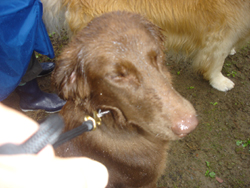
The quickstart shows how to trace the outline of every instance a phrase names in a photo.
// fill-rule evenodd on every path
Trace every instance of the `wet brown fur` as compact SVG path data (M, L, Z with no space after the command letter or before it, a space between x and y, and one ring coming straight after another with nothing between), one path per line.
M123 12L114 12L116 13L105 14L93 20L81 31L77 34L63 51L57 62L56 67L52 75L52 79L61 97L68 101L61 111L67 125L65 131L70 130L80 125L84 120L84 115L92 115L93 110L111 111L102 118L102 124L94 131L86 133L61 146L57 150L57 155L65 157L72 156L86 156L101 162L109 169L109 181L108 188L127 188L138 187L151 188L156 187L157 180L164 171L166 162L166 152L170 140L180 139L172 130L172 126L184 121L186 116L195 116L195 111L191 104L177 93L172 87L170 75L165 65L164 44L163 36L157 27L139 15Z

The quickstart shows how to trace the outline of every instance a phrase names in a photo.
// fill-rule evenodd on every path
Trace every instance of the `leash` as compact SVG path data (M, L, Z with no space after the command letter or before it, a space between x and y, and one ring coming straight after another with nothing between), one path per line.
M101 117L110 112L108 111L101 112L100 109L98 112L94 111L93 113L93 117L90 116L86 116L83 123L79 126L67 132L62 133L64 127L64 123L63 119L60 115L56 114L50 116L43 121L40 125L38 131L31 136L28 140L23 143L18 145L16 144L8 143L0 146L0 154L12 155L17 154L36 154L49 144L51 144L55 148L68 141L80 135L85 132L95 130L97 126L101 125Z

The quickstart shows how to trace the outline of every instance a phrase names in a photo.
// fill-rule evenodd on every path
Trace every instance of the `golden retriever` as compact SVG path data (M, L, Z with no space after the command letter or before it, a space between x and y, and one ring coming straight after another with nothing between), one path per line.
M234 83L229 79L223 76L221 72L226 57L250 38L250 0L42 0L44 7L44 19L47 26L52 31L61 26L63 22L69 27L71 32L75 34L87 25L94 17L99 16L106 12L121 10L139 13L151 21L162 29L162 33L166 36L165 41L165 45L168 50L179 53L192 60L194 69L203 74L204 78L208 80L213 87L221 91L226 91L234 88Z
M171 84L171 77L165 65L164 44L163 36L156 26L137 14L118 11L104 14L94 19L81 31L76 34L68 45L62 52L57 62L52 77L53 82L59 92L60 96L67 101L61 112L66 124L65 132L82 124L86 115L92 115L92 112L101 109L102 111L109 110L110 112L102 118L102 125L95 130L84 134L63 145L57 149L57 155L64 157L73 156L86 156L101 162L107 167L109 174L108 188L133 188L138 187L151 188L156 187L157 180L164 171L166 160L166 150L170 140L175 140L183 137L195 129L198 123L195 111L192 105L175 91Z

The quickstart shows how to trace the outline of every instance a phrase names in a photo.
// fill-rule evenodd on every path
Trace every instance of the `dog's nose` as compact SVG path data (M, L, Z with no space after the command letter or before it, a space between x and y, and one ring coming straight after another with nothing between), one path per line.
M172 131L177 135L180 137L182 137L186 136L186 135L194 130L198 124L198 121L195 115L188 115L184 116L181 120L174 124L176 125L172 126Z

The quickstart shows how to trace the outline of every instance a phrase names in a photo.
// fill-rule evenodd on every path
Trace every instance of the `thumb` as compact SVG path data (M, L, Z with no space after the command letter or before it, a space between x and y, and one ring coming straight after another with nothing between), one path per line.
M108 179L108 173L106 167L100 163L87 158L44 158L40 156L34 155L18 155L14 156L0 156L0 185L5 187L12 188L34 188L32 187L43 188L45 187L50 188L58 187L65 188L71 187L78 188L103 188L107 185Z

